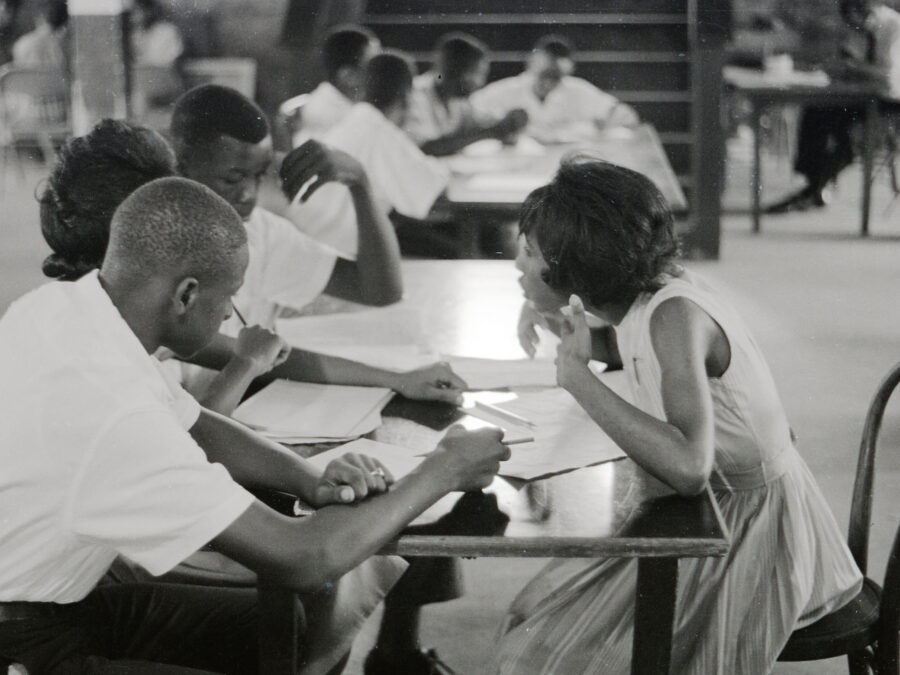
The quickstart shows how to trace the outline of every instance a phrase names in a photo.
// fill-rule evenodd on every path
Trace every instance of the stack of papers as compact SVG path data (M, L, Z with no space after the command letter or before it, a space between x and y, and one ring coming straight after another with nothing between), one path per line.
M327 385L277 380L241 404L235 412L234 418L275 441L292 444L330 442L356 438L373 430L381 425L381 411L394 394L387 388Z

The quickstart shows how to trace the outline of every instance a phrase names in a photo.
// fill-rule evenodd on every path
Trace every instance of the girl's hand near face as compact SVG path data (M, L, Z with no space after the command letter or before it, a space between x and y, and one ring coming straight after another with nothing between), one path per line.
M569 305L561 310L562 319L560 325L560 343L557 350L557 380L560 386L568 390L576 381L577 376L589 371L588 363L592 357L592 340L590 330L587 323L583 303L577 295L572 295L569 300Z

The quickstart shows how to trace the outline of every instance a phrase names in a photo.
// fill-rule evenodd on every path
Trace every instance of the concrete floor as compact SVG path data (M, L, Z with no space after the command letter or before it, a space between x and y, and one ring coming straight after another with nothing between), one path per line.
M721 258L715 262L696 263L696 267L731 290L769 359L804 455L822 486L840 524L847 522L853 473L864 412L881 377L900 355L900 200L893 201L882 176L876 184L871 238L858 238L859 169L851 168L842 176L832 205L814 212L766 217L760 237L749 233L746 144L739 139L730 145ZM469 593L461 600L425 608L422 625L422 643L434 647L459 674L480 674L494 647L497 626L506 603L543 562L531 560L484 559L463 562ZM42 282L39 263L47 251L40 238L34 192L41 173L32 167L23 176L9 170L0 180L0 312L15 297ZM893 495L900 487L900 404L891 403L882 434L883 450L878 462L870 576L880 581L892 536L900 520L900 504ZM792 180L786 161L769 158L766 165L764 201L771 201L787 190ZM846 673L846 665L841 659L822 663L777 666L776 673ZM359 637L345 675L361 674L361 660L373 639L377 614Z

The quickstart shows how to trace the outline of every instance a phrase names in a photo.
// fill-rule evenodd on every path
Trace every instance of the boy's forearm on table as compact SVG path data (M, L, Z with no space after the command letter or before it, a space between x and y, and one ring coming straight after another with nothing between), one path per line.
M190 430L191 435L204 451L210 461L221 463L229 472L235 481L248 488L263 488L281 491L296 495L311 503L315 498L316 484L320 474L318 470L287 448L265 438L231 419L212 411L204 409L196 424Z
M341 384L361 386L377 386L396 389L399 379L398 374L345 359L316 353L294 348L285 362L270 371L269 376L292 380L319 383Z

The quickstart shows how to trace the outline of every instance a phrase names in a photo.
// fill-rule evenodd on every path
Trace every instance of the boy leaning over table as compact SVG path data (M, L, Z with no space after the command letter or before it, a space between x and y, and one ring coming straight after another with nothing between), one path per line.
M478 489L488 484L509 452L498 431L451 431L413 473L394 483L389 473L373 458L349 454L329 464L321 474L301 459L222 416L204 410L180 388L168 385L151 354L162 345L181 355L190 355L208 342L231 311L231 297L240 286L247 263L246 233L237 214L209 189L183 178L162 178L140 188L121 205L113 218L109 246L101 269L71 283L50 282L15 302L0 322L0 463L0 549L0 657L24 664L31 674L68 672L191 673L257 673L257 615L255 590L149 583L97 585L117 555L125 555L158 576L207 543L270 580L301 592L318 588L365 561L428 506L451 490ZM286 518L259 502L240 485L293 492L321 509L306 518Z

